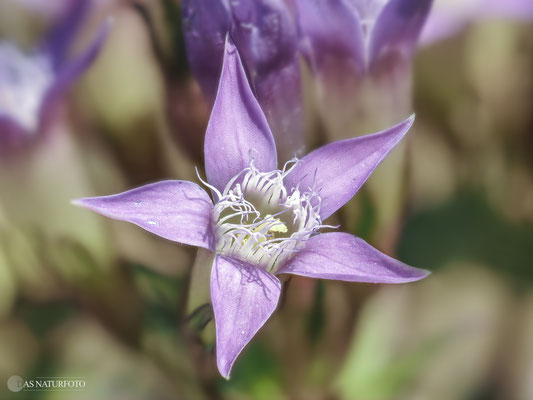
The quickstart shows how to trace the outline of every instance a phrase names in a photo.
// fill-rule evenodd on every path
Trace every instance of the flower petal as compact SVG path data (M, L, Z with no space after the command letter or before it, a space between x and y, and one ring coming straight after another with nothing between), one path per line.
M238 355L276 309L280 295L281 283L275 276L263 270L236 260L221 256L217 256L211 272L211 296L214 312L216 328L216 346L217 364L221 375L228 379L233 365Z
M55 80L51 86L47 91L44 98L39 111L39 129L46 131L50 121L53 117L57 103L65 93L90 66L98 55L107 37L111 27L111 21L109 18L102 26L94 39L84 52L73 60L60 67Z
M224 52L225 38L230 29L232 23L229 8L227 2L223 0L182 0L182 8L183 30L189 64L193 74L200 85L205 96L211 105L214 101L216 96Z
M50 56L55 70L58 70L65 60L71 45L87 14L91 5L91 0L77 0L70 1L64 11L64 13L56 23L53 28L48 34L42 46L46 52Z
M65 64L59 69L56 80L47 95L47 100L54 99L61 95L87 70L96 58L102 48L111 28L112 23L111 19L107 19L101 26L98 32L93 40L85 50L71 61Z
M185 181L169 180L147 185L115 195L75 200L73 203L113 219L131 222L152 233L170 240L190 245L212 249L214 240L211 227L211 219L213 206L209 196L204 190L194 183Z
M369 56L369 66L370 70L382 70L384 66L379 64L386 63L390 60L409 60L415 47L432 4L432 0L392 0L386 4L379 16L374 27L370 41Z
M411 267L380 252L361 239L348 233L333 232L318 235L311 238L304 249L299 252L277 271L277 274L286 273L315 278L357 282L380 283L405 283L419 280L428 276L431 272L421 269Z
M237 50L229 36L226 42L224 59L219 88L206 132L204 153L206 173L208 181L218 189L222 191L230 179L249 166L253 159L255 167L262 171L270 171L276 169L277 165L276 149L273 137L265 117L258 103L251 90Z
M321 84L324 90L332 91L339 91L344 94L349 90L345 88L348 82L351 88L358 79L363 76L365 69L365 49L362 29L355 8L345 0L297 0L299 19L299 24L302 37L302 52L310 65L312 70Z
M286 188L298 187L302 190L313 190L321 196L321 202L320 215L323 221L350 200L379 164L403 137L412 125L414 120L414 115L401 123L384 131L373 134L335 142L317 149L300 160L285 179Z

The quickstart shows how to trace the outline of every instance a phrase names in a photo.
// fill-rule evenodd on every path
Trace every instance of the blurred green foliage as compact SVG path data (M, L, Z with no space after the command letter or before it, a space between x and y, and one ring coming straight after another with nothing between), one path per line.
M432 209L425 210L407 219L398 247L398 253L401 259L409 264L423 266L434 271L438 271L455 261L467 261L476 262L492 268L503 275L512 278L515 283L531 285L533 281L533 269L530 264L533 259L533 223L508 221L490 207L481 191L467 189L462 191L445 203Z

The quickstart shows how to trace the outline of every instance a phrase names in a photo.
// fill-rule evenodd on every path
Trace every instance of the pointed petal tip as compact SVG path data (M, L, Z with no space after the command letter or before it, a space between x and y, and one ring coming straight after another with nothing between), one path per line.
M224 49L226 54L232 54L236 52L237 50L235 43L233 39L229 33L227 33L226 36L225 40L225 44Z
M84 199L72 199L71 201L70 199L70 204L74 206L80 207L84 207L83 200Z
M418 280L424 279L428 277L432 274L432 271L424 269L420 269L421 274L419 279Z
M396 127L401 127L403 130L404 128L404 135L412 127L415 121L415 117L416 117L415 113L412 113L410 116L403 121L396 125ZM391 128L394 129L394 128L395 127Z
M432 272L428 270L414 267L410 267L411 270L413 274L410 277L401 279L396 282L398 284L403 284L412 283L423 280L424 279L428 277L432 274Z
M99 212L96 206L96 209L93 200L98 200L98 197L89 197L87 198L82 198L74 199L70 200L70 204L74 206L84 208L98 213Z
M323 221L350 200L369 177L374 170L382 161L398 144L404 137L414 123L414 114L413 114L403 121L382 131L339 141L327 144L303 157L285 179L286 186L292 188L298 185L302 188L311 188L321 195L321 203L320 214Z
M94 198L77 198L79 199L74 199L70 200L70 204L74 206L88 209L92 210L91 205L92 207L91 200L96 199Z
M233 363L229 365L222 365L217 361L217 365L220 375L226 380L230 380L231 376L231 371L233 367Z
M406 134L407 134L414 124L415 120L415 113L412 113L409 117L393 126L378 133L379 134L387 135L390 134L397 137L396 144L403 139Z

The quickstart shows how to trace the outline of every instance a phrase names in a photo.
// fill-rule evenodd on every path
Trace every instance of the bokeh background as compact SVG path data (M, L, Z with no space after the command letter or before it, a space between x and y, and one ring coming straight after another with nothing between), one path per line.
M533 26L524 15L468 13L461 26L443 35L423 35L414 59L405 108L416 111L416 122L401 151L403 157L385 161L336 222L401 261L434 272L429 278L409 285L389 286L323 281L292 277L277 312L238 359L230 381L223 380L216 370L210 326L188 317L185 304L195 250L154 236L128 224L112 221L70 205L70 199L115 193L160 179L197 179L194 167L202 168L202 161L190 149L200 144L210 111L188 69L181 31L178 0L144 1L96 0L74 47L82 47L108 14L114 17L114 25L98 59L70 92L50 133L33 146L0 161L0 399L267 399L430 400L533 400ZM0 1L0 38L30 49L60 12L61 1L5 0ZM88 383L84 392L10 392L5 384L12 374L28 379L41 376L82 377ZM352 134L369 133L390 122L390 110L376 102ZM306 113L309 149L328 141L308 93ZM390 190L387 172L402 162L401 190ZM436 2L428 23L441 9L442 0Z

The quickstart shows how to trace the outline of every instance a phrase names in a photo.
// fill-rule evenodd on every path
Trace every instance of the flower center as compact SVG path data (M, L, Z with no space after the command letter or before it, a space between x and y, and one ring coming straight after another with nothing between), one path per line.
M53 78L53 71L49 59L42 54L29 56L23 54L12 44L5 42L0 42L0 115L4 115L13 119L29 132L34 131L38 126L40 107L45 93Z
M230 256L257 266L273 273L295 253L303 248L307 240L323 226L319 215L320 197L312 191L301 193L297 187L288 192L282 181L298 160L290 160L283 169L269 172L260 172L254 167L253 163L230 181L222 193L217 193L218 199L214 208L216 252L223 255Z

